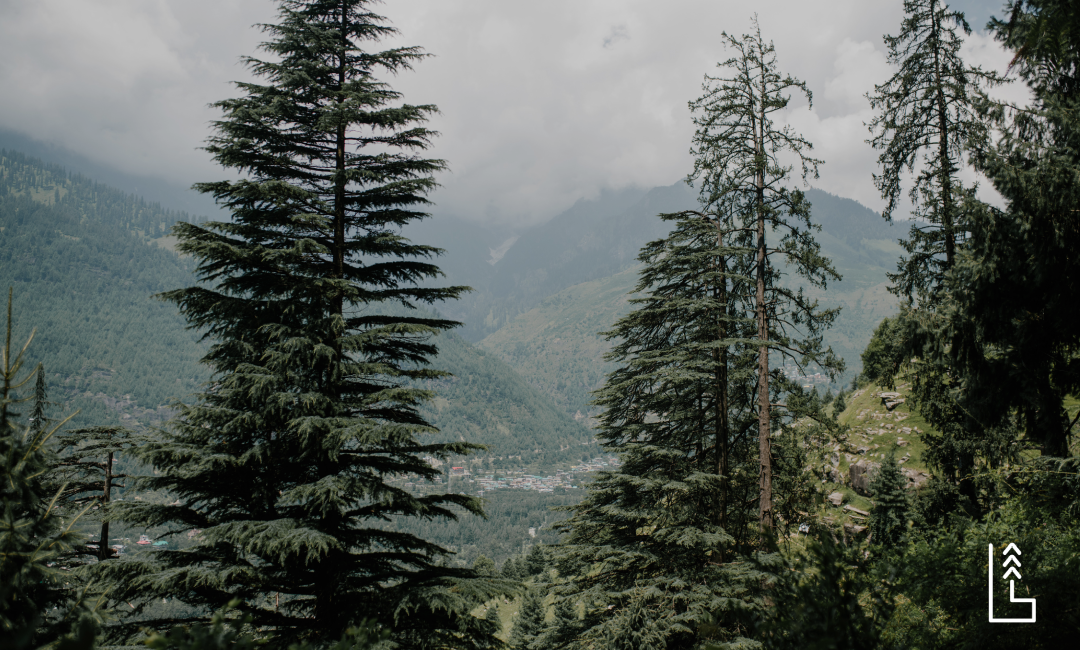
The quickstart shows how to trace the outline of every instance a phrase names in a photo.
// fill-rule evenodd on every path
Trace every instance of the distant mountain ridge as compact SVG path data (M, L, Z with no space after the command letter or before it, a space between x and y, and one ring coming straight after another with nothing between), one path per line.
M612 276L636 265L638 252L645 243L666 236L670 226L656 215L698 208L697 191L683 182L645 190L634 188L603 192L597 199L583 200L545 223L524 230L494 265L486 263L490 250L506 240L513 233L503 228L497 230L454 217L438 216L405 230L406 236L434 243L448 252L438 261L447 275L445 284L466 284L475 290L461 300L440 306L440 312L465 324L459 333L470 341L479 341L558 292L580 283ZM902 226L892 226L862 204L812 188L805 191L813 207L813 220L823 227L822 247L846 273L845 282L855 280L861 283L870 268L876 284L886 279L875 270L895 269L896 238L905 234Z
M0 127L0 149L19 152L47 164L63 167L67 173L84 176L121 192L138 196L150 203L158 203L176 211L183 211L200 218L227 219L228 215L217 205L212 197L195 191L186 186L157 178L124 172L116 168L88 158L56 144L44 142L17 131Z
M584 419L597 413L590 405L592 391L602 387L605 375L615 368L602 358L611 345L599 335L630 309L628 294L636 284L636 251L647 242L667 235L669 225L656 215L698 208L695 191L683 183L642 192L629 192L614 199L583 202L549 222L525 232L491 271L484 294L472 305L461 303L454 317L473 322L472 334L488 332L479 344L499 356L575 418ZM812 205L813 222L823 227L816 238L844 279L830 284L827 290L808 289L824 306L843 308L837 324L825 334L825 342L847 361L848 369L840 383L845 383L861 369L860 355L879 320L895 312L897 299L888 292L887 271L893 270L901 250L895 239L906 233L904 224L890 225L876 213L854 201L811 188L805 192ZM483 325L477 324L484 310L491 310ZM596 242L613 241L609 250ZM789 276L787 281L799 285L799 278ZM545 290L556 291L548 296L537 298ZM515 255L519 246L529 254ZM463 284L474 280L459 277Z
M37 331L29 363L45 363L51 400L62 403L64 414L80 408L79 425L118 423L154 426L172 414L167 405L174 399L189 399L210 376L199 360L207 349L198 332L189 330L174 306L154 299L153 294L194 284L194 261L154 245L178 219L197 220L186 213L174 211L17 152L0 151L0 287L14 286L17 340L24 341L34 327ZM441 431L434 439L464 440L491 446L490 456L541 467L581 458L582 447L594 444L589 431L524 381L506 363L450 332L434 339L441 352L431 365L456 375L429 385L439 395L422 410Z

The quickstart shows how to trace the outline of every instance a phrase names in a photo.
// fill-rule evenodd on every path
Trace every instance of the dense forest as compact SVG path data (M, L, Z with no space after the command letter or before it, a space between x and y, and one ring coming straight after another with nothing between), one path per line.
M779 118L813 90L787 72L758 26L719 34L727 53L691 100L693 160L684 186L619 192L574 207L548 227L507 240L490 233L444 257L428 198L447 162L427 156L434 105L409 103L385 81L426 57L419 47L372 48L395 31L369 0L282 0L259 56L245 60L255 78L222 101L205 148L229 178L196 185L230 216L217 221L175 212L14 151L0 150L0 279L9 287L0 371L0 647L18 649L360 649L1064 648L1076 644L1080 565L1080 379L1076 205L1080 202L1080 13L1063 0L1014 0L986 28L1013 56L1004 76L964 61L965 16L938 0L904 0L904 21L884 40L894 73L870 92L869 142L880 155L872 177L887 207L881 214L807 186L821 164L811 142ZM995 99L994 87L1026 84L1032 99L1020 106ZM999 206L981 201L963 170L977 171L1002 199ZM906 193L916 218L895 225Z
M187 214L173 212L14 152L0 153L0 211L4 216L0 242L0 281L15 289L15 336L24 340L34 328L37 332L27 362L44 364L54 399L62 397L78 410L77 424L110 424L122 418L124 401L139 408L125 415L153 415L172 400L191 394L208 375L198 362L203 353L197 335L186 331L176 310L152 298L155 293L190 282L193 263L147 242L150 237L161 238L176 221L198 222ZM158 381L162 364L168 364L169 382Z

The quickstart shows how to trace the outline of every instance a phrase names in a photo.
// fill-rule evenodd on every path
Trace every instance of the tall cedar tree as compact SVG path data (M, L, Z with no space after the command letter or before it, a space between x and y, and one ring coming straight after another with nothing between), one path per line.
M755 417L753 411L755 350L739 344L753 338L755 324L745 300L754 283L726 260L746 257L749 251L720 245L726 233L697 212L663 216L677 222L669 237L646 244L638 258L644 264L636 291L645 297L631 299L635 308L606 335L615 343L607 358L620 364L597 394L596 403L604 408L598 437L607 451L620 454L621 466L598 476L572 517L559 527L569 531L559 563L583 567L574 573L559 568L566 581L558 590L562 598L586 603L585 620L574 625L579 632L571 647L590 647L632 628L643 615L652 621L654 637L671 648L694 647L704 640L725 638L712 634L700 637L698 624L736 594L740 583L753 578L741 574L741 565L724 563L757 538L756 513L745 505L756 490Z
M971 201L974 220L970 254L961 261L955 274L955 305L941 331L947 337L949 360L964 377L963 406L986 426L1006 426L1016 415L1029 440L1049 456L1066 456L1077 419L1069 420L1063 403L1066 395L1080 392L1080 330L1076 325L1080 320L1080 269L1075 252L1080 245L1080 220L1075 207L1080 204L1080 20L1075 3L1034 0L1010 4L1010 22L995 20L990 24L997 38L1015 52L1013 68L1031 89L1034 99L1030 106L989 106L988 114L1000 133L995 143L974 153L976 168L988 177L1007 205L1001 210Z
M704 210L660 216L675 223L669 237L649 243L638 256L643 265L633 310L606 335L616 343L608 359L620 363L596 398L604 409L598 436L606 450L619 454L623 464L594 481L587 496L561 528L568 531L560 561L565 582L556 589L561 599L585 604L585 618L577 624L569 647L691 648L709 641L737 641L746 629L740 614L760 606L761 572L738 558L753 549L761 534L759 484L758 410L760 343L756 305L758 230L735 191L718 192L718 176L709 176L700 193ZM790 523L809 497L802 470L804 459L793 429L767 454L770 476L775 459L780 498L769 506ZM771 384L775 396L787 391L788 416L821 416L820 405L795 386L778 381ZM821 342L796 342L781 327L787 323L772 313L767 338L788 348L817 351ZM770 269L767 288L772 299L776 274ZM779 429L780 417L769 424Z
M33 333L21 349L12 350L12 303L9 289L6 334L0 360L0 515L0 636L4 648L31 649L62 640L72 650L92 647L99 619L97 613L101 604L67 566L57 561L81 544L81 536L75 528L78 516L63 518L55 507L59 494L46 488L46 477L52 460L48 445L49 440L70 417L47 428L39 427L41 418L21 425L17 404L34 398L18 398L17 391L42 371L20 376L26 351L33 338Z
M388 482L406 474L433 481L440 477L427 458L469 453L478 446L465 443L425 444L420 437L437 431L417 411L431 395L415 382L447 375L426 365L437 351L430 337L457 324L436 318L387 315L396 302L399 311L457 297L466 287L426 288L420 285L441 273L427 261L441 250L409 242L395 230L420 218L443 161L420 157L434 134L422 125L435 106L407 104L375 74L405 71L425 55L416 46L369 52L361 47L396 33L364 0L282 0L278 23L261 26L271 39L261 45L269 60L247 59L248 67L266 83L237 83L243 96L214 104L225 113L207 147L219 163L244 174L242 179L195 185L232 212L232 222L176 225L180 251L195 257L203 284L162 294L214 343L203 360L214 370L213 383L193 405L178 405L180 413L160 440L139 450L138 457L161 473L141 480L139 487L167 491L178 501L172 505L125 502L116 517L142 526L171 525L176 533L200 530L194 548L159 552L138 561L105 564L115 598L131 602L137 612L164 595L206 612L236 599L273 643L333 641L362 619L371 618L394 630L394 642L405 648L484 648L501 646L488 625L469 612L508 589L508 581L477 578L472 570L446 567L443 548L384 525L397 517L454 518L459 511L481 515L481 501L468 496L435 493L419 497ZM163 619L135 622L161 629L179 621Z
M958 31L971 33L962 13L950 10L942 0L904 0L905 15L899 35L883 37L889 51L888 61L900 69L868 97L877 115L869 126L873 137L868 142L881 152L875 183L887 203L883 218L891 221L901 194L901 181L904 174L915 174L908 196L916 211L908 239L900 241L907 255L899 260L897 273L890 275L891 291L916 303L917 309L903 312L896 333L905 347L900 357L934 358L928 351L942 344L929 333L943 303L946 274L953 268L971 225L962 204L973 188L964 188L958 176L963 152L979 146L988 135L987 122L977 115L976 106L985 99L983 89L1004 82L998 74L965 64L959 56L963 41ZM929 459L943 476L960 485L966 497L975 502L975 489L971 479L980 442L985 436L983 428L954 404L958 379L955 368L943 363L922 364L911 388L912 399L940 434L930 450Z
M908 240L900 241L908 255L900 260L897 273L889 275L896 295L929 300L940 288L944 274L955 262L957 245L964 240L968 226L961 217L958 198L965 192L957 176L963 150L986 136L985 122L977 117L974 104L981 99L983 87L1004 81L995 73L965 64L958 55L963 42L956 30L971 31L962 13L950 10L942 0L904 0L905 17L899 35L883 37L889 52L888 61L900 68L893 76L867 96L877 114L869 126L873 136L868 142L880 152L881 175L874 175L875 183L887 203L882 216L891 222L901 194L901 180L905 172L915 174L908 198L917 209Z
M756 321L758 442L759 446L759 521L762 537L768 537L774 527L772 436L776 426L772 419L775 390L770 390L770 351L774 349L804 366L815 362L832 374L843 367L831 350L822 350L821 331L831 325L839 310L823 310L800 289L795 290L781 284L778 260L813 286L825 289L827 281L841 278L822 254L812 234L821 227L811 223L810 205L800 190L787 187L793 167L783 161L798 161L804 182L811 173L816 177L820 161L809 156L812 145L788 126L778 127L773 116L787 109L791 97L784 93L794 88L811 101L812 95L803 82L777 72L774 45L763 42L755 17L754 34L736 38L724 33L720 37L737 55L718 65L727 76L706 77L703 96L690 103L697 129L694 138L695 169L690 179L701 179L704 203L729 216L739 228L736 243L753 249L753 308Z

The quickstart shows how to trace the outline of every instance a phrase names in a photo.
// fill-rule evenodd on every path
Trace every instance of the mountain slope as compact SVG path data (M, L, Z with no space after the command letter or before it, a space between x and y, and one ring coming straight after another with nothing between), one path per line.
M617 319L629 310L628 295L638 280L636 269L631 268L612 275L591 280L564 289L517 316L479 343L504 360L536 387L548 395L568 413L579 419L596 413L589 405L592 391L602 386L606 374L614 368L602 358L611 346L597 333L611 329ZM847 361L848 368L840 383L845 383L861 369L861 354L879 320L896 312L896 297L889 293L886 272L894 269L901 248L895 241L904 226L890 226L877 214L854 201L811 189L806 192L813 205L814 222L823 226L816 238L844 279L830 284L826 290L809 289L810 295L819 299L822 307L842 307L841 315L834 327L825 333L825 342ZM636 208L655 210L653 226L639 224L640 214L625 217L627 241L635 232L643 245L645 235L664 236L648 230L661 230L663 223L655 213L682 210L693 197L692 188L675 185L645 195L654 201ZM798 285L798 279L788 276L788 282ZM612 255L605 264L614 265Z
M611 346L599 333L610 329L618 319L631 309L630 298L637 281L637 269L633 268L611 276L575 285L544 300L538 306L516 318L481 341L479 346L502 358L532 385L553 399L556 404L579 421L585 421L596 410L591 405L591 392L601 387L615 365L602 359Z
M169 401L189 397L209 376L199 361L206 348L172 306L153 299L153 294L194 283L193 262L155 245L149 237L162 235L178 219L192 218L17 153L0 150L0 287L14 287L17 341L37 329L29 363L45 363L52 401L64 402L64 413L81 408L78 424L101 424L119 421L147 424L167 418ZM432 364L456 375L431 385L440 395L425 410L444 437L491 445L492 456L521 456L521 463L554 463L591 440L588 431L536 391L502 361L474 347L455 333L438 337L439 354Z
M13 287L17 340L24 340L33 327L38 331L29 353L31 363L44 362L53 400L61 399L81 411L79 422L108 423L124 415L153 420L163 417L158 408L195 390L207 374L198 362L204 350L173 308L151 298L153 294L191 282L192 263L148 243L142 233L160 235L177 220L191 217L169 210L13 152L0 151L0 287Z
M438 230L434 223L411 226L404 234L421 241L432 241L448 251L440 261L447 273L445 284L464 284L474 288L474 292L451 304L439 305L440 312L465 324L460 333L469 341L479 341L550 296L573 285L610 276L636 265L636 258L643 243L666 234L666 226L655 214L691 208L696 205L696 194L682 183L646 191L633 188L603 193L596 199L579 201L568 210L544 223L522 231L494 264L477 262L476 252L497 248L495 241L506 242L513 232L496 234L492 229L459 220L453 232Z

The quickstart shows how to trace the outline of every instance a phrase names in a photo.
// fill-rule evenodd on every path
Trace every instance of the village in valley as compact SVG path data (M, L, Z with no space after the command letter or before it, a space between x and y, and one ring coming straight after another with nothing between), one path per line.
M534 491L542 493L553 493L557 490L582 489L594 473L615 468L621 464L615 455L595 458L563 469L556 469L553 475L544 476L529 474L526 469L482 469L464 464L448 466L434 458L426 459L434 467L442 469L448 483L442 486L445 491L461 494L475 494L481 497L492 491L501 489ZM435 484L419 480L414 475L403 479L403 487L412 491L425 492Z

